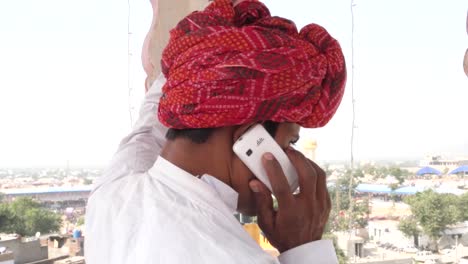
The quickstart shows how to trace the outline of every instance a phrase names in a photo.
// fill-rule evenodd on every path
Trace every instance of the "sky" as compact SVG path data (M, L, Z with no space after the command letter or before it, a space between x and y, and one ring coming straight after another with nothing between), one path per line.
M145 75L140 60L141 47L151 21L151 8L148 0L130 0L130 61L127 54L127 26L129 6L127 1L96 0L17 0L0 2L0 167L66 166L105 166L115 152L119 142L130 130L143 96ZM389 159L420 159L429 154L441 154L449 157L468 156L468 78L464 75L462 66L463 56L468 46L468 37L465 26L468 4L467 0L355 0L354 66L355 132L353 152L356 160ZM321 24L341 43L347 62L349 73L346 93L337 114L325 128L302 131L302 137L318 140L317 157L318 161L331 160L350 160L352 123L351 72L352 38L350 1L336 0L264 0L272 14L292 19L300 28L309 23Z

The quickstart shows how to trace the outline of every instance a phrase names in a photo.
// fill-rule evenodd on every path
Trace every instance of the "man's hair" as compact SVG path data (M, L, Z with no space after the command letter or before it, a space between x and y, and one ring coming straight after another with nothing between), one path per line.
M210 128L188 129L178 129L170 128L166 134L166 140L174 140L178 138L186 138L190 140L194 143L201 144L206 142L217 128ZM273 137L275 137L279 124L279 123L271 121L264 121L263 125L269 134Z

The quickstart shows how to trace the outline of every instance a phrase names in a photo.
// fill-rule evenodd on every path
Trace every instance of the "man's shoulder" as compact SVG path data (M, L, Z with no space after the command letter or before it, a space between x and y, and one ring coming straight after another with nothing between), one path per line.
M146 172L144 173L130 173L121 177L108 181L103 182L95 188L88 200L88 208L98 214L127 215L133 215L135 220L137 215L143 214L147 215L150 214L154 216L167 216L174 215L175 212L182 215L188 214L193 215L201 214L204 215L215 213L211 209L197 202L197 200L188 193L185 193L179 189L175 189L160 180L160 175L153 173ZM107 210L99 210L104 208Z

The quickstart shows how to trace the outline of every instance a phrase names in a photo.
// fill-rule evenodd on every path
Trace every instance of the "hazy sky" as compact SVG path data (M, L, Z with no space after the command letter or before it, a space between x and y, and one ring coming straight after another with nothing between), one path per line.
M95 0L17 0L12 1L0 1L0 166L31 166L64 165L68 162L72 165L105 165L112 155L121 139L130 129L129 109L136 115L144 90L144 75L140 60L141 45L152 20L149 0L131 0L131 77L132 91L127 87L127 1ZM467 0L355 0L355 45L356 159L419 158L431 153L455 156L468 156L468 78L463 74L462 59L468 44L465 22L468 5ZM340 41L351 70L351 23L350 2L341 0L265 0L272 13L292 19L301 27L311 22L323 25ZM351 125L351 82L348 81L347 92L338 113L326 128L305 131L302 136L318 139L317 159L322 160L349 160Z

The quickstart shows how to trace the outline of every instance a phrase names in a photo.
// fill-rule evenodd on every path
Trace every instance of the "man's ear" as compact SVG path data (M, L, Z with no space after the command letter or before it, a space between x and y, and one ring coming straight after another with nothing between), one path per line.
M250 124L246 124L238 126L234 131L233 136L233 142L235 142L252 126L256 124L254 123L248 123Z

